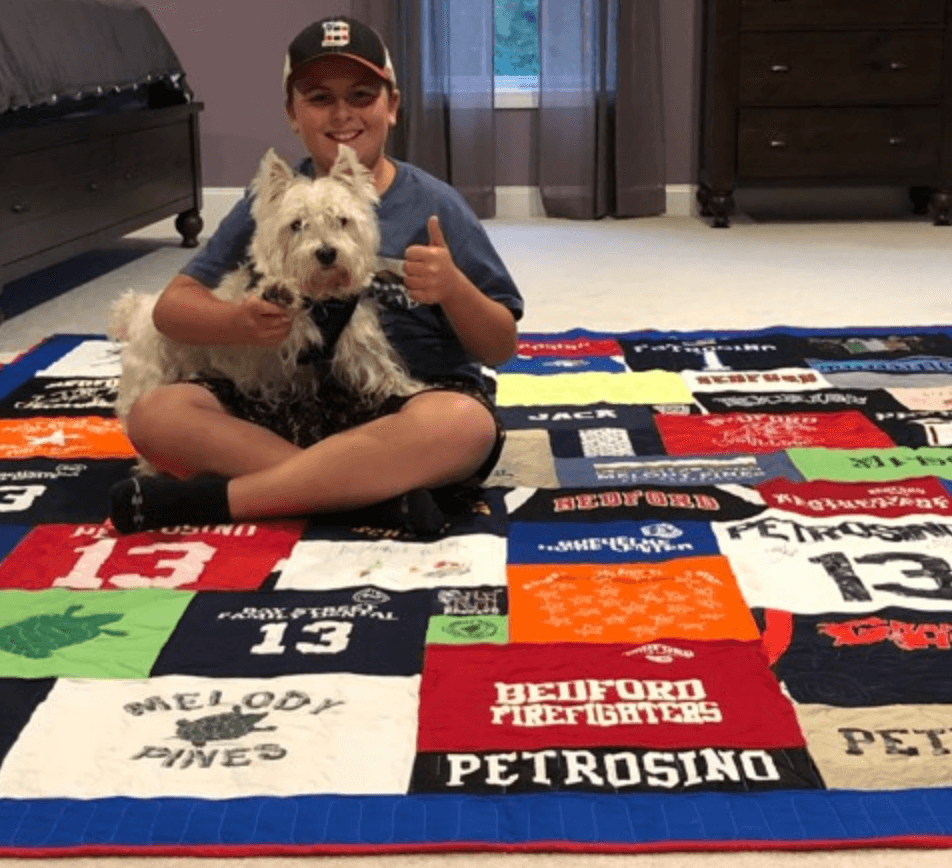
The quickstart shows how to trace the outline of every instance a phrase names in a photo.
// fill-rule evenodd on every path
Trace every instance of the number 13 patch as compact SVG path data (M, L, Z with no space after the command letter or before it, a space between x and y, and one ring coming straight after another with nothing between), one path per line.
M233 679L249 672L259 677L325 672L350 672L355 674L405 676L421 673L428 618L429 591L423 590L397 592L370 586L323 592L221 593L196 594L153 667L152 675L195 675Z
M857 514L818 518L770 508L752 519L712 525L721 550L729 559L748 605L799 613L874 611L885 606L901 604L917 609L945 611L952 607L952 520L948 516L923 514L894 518Z
M147 588L178 590L256 590L282 560L287 557L303 530L303 522L225 525L198 529L187 528L121 537L103 525L44 525L36 527L0 565L0 586L33 589L56 587L78 590L101 590Z

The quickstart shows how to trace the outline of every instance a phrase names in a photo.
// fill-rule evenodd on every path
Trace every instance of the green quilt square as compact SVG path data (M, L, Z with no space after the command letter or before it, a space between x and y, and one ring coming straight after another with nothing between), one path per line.
M821 479L852 482L884 482L918 477L933 476L952 481L952 453L948 448L934 447L897 447L890 449L862 449L844 450L820 448L796 448L787 450L788 457L807 481Z
M29 678L57 677L131 679L148 677L156 657L194 595L188 592L160 589L141 589L117 591L75 591L62 588L40 591L0 590L0 677Z
M476 644L481 643L504 644L508 643L508 617L503 615L469 616L457 616L437 615L430 617L426 638L427 644Z

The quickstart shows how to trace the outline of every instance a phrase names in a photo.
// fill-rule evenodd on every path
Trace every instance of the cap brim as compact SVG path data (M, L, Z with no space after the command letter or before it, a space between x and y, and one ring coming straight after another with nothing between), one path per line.
M391 74L364 58L347 52L328 52L312 58L298 65L296 69L287 76L286 87L292 87L299 76L314 63L331 58L345 58L359 64L372 72L385 83L395 85L394 78Z

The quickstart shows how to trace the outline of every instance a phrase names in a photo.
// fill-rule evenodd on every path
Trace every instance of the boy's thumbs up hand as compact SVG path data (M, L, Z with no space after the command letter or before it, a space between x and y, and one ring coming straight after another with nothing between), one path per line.
M447 247L446 243L443 237L439 223L439 219L435 214L428 219L427 226L428 230L430 247Z
M460 273L454 263L441 230L438 217L434 214L427 221L428 245L412 245L406 249L404 275L407 292L413 300L423 304L439 304L455 291Z

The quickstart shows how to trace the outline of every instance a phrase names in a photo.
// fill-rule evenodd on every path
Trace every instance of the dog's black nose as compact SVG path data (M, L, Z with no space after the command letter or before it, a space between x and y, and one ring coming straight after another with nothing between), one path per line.
M316 251L316 257L321 264L326 267L330 266L335 262L337 253L336 248L324 245Z

